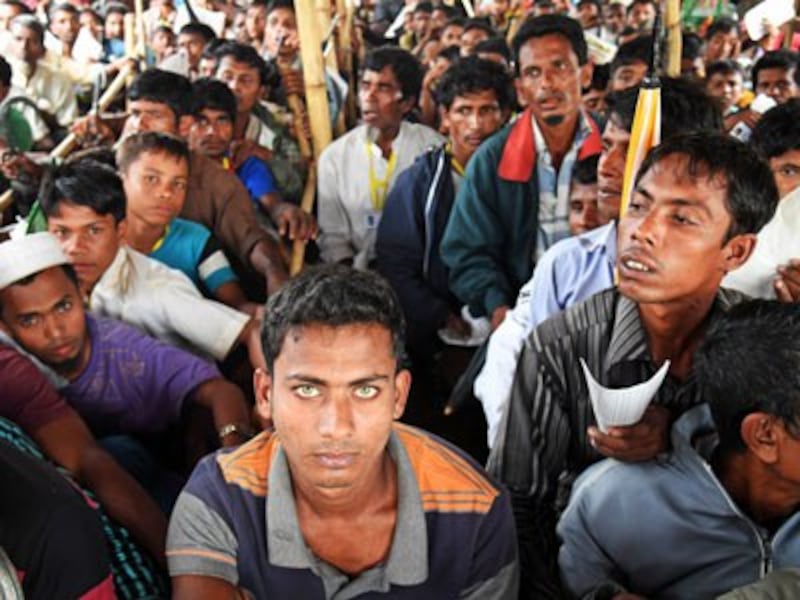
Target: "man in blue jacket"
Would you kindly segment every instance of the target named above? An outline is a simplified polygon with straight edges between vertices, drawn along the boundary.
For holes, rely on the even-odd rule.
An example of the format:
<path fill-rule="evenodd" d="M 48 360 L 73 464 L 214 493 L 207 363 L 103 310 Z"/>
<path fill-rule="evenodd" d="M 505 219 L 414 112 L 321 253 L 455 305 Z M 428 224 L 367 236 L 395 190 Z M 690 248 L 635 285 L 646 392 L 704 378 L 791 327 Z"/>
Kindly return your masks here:
<path fill-rule="evenodd" d="M 557 529 L 564 542 L 559 557 L 562 577 L 570 593 L 578 597 L 609 597 L 635 593 L 645 597 L 710 598 L 758 580 L 769 570 L 800 566 L 800 371 L 796 368 L 800 344 L 800 307 L 762 300 L 740 305 L 712 327 L 694 361 L 695 374 L 708 402 L 685 413 L 672 429 L 672 456 L 661 462 L 628 463 L 606 460 L 587 470 L 575 485 L 570 503 Z"/>
<path fill-rule="evenodd" d="M 482 146 L 470 162 L 441 245 L 442 258 L 450 270 L 449 281 L 451 290 L 470 310 L 474 317 L 487 316 L 495 327 L 501 323 L 521 287 L 530 277 L 536 261 L 552 244 L 569 235 L 569 192 L 572 168 L 576 161 L 601 152 L 599 125 L 581 109 L 581 90 L 591 82 L 592 66 L 588 61 L 586 44 L 579 22 L 560 15 L 544 15 L 522 25 L 512 44 L 517 73 L 516 85 L 520 102 L 527 107 L 516 122 L 495 135 Z"/>
<path fill-rule="evenodd" d="M 427 356 L 437 348 L 437 330 L 446 325 L 464 328 L 459 315 L 460 304 L 448 289 L 447 270 L 439 254 L 439 246 L 464 174 L 464 167 L 481 142 L 494 133 L 507 119 L 515 97 L 510 78 L 500 65 L 470 56 L 450 68 L 443 76 L 437 90 L 443 124 L 449 128 L 448 142 L 423 154 L 401 175 L 389 195 L 378 231 L 376 248 L 379 272 L 387 278 L 398 295 L 407 321 L 408 346 L 414 356 Z"/>

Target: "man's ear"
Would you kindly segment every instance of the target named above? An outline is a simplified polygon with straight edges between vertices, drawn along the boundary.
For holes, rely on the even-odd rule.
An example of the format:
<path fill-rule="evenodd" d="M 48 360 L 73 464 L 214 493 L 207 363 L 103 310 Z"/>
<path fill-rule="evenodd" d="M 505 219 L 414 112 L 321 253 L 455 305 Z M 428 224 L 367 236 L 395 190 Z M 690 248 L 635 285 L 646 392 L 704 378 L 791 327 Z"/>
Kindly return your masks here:
<path fill-rule="evenodd" d="M 727 241 L 723 249 L 723 269 L 726 274 L 738 268 L 748 260 L 754 250 L 757 240 L 756 234 L 741 234 L 734 237 Z"/>
<path fill-rule="evenodd" d="M 261 420 L 267 422 L 272 422 L 272 401 L 271 394 L 273 386 L 272 375 L 266 370 L 259 368 L 254 371 L 253 379 L 254 391 L 257 413 Z"/>
<path fill-rule="evenodd" d="M 192 126 L 194 123 L 194 117 L 190 115 L 184 115 L 178 119 L 178 128 L 177 135 L 184 139 L 188 139 Z"/>
<path fill-rule="evenodd" d="M 450 126 L 449 111 L 445 107 L 440 105 L 438 108 L 440 119 L 441 130 L 450 133 Z"/>
<path fill-rule="evenodd" d="M 780 422 L 774 416 L 761 412 L 755 412 L 747 415 L 742 421 L 740 429 L 740 435 L 748 450 L 757 456 L 762 463 L 773 464 L 779 459 Z"/>
<path fill-rule="evenodd" d="M 400 418 L 403 414 L 406 406 L 411 384 L 411 373 L 406 369 L 399 369 L 395 376 L 395 398 L 393 410 L 393 418 L 396 420 Z"/>
<path fill-rule="evenodd" d="M 118 222 L 116 226 L 116 231 L 118 239 L 121 241 L 124 239 L 127 231 L 128 225 L 127 219 L 124 218 Z"/>
<path fill-rule="evenodd" d="M 404 116 L 408 114 L 417 104 L 417 96 L 411 96 L 400 101 L 401 110 Z"/>
<path fill-rule="evenodd" d="M 580 76 L 581 86 L 582 90 L 588 88 L 591 84 L 594 67 L 593 63 L 590 61 L 586 61 L 588 62 L 580 67 Z"/>

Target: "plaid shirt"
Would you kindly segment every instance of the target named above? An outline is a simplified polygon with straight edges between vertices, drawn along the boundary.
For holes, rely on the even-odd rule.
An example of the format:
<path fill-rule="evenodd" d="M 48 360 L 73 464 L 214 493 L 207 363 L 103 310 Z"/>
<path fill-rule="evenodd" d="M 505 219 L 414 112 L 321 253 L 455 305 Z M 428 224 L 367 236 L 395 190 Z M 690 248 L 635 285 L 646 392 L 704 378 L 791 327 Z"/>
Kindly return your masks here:
<path fill-rule="evenodd" d="M 592 132 L 585 115 L 581 112 L 579 116 L 576 135 L 570 148 L 564 157 L 558 171 L 552 163 L 552 157 L 536 121 L 535 117 L 531 117 L 536 149 L 537 165 L 537 178 L 539 194 L 539 202 L 538 233 L 534 259 L 535 263 L 541 258 L 548 248 L 557 242 L 571 235 L 569 227 L 569 199 L 572 171 L 583 143 Z"/>

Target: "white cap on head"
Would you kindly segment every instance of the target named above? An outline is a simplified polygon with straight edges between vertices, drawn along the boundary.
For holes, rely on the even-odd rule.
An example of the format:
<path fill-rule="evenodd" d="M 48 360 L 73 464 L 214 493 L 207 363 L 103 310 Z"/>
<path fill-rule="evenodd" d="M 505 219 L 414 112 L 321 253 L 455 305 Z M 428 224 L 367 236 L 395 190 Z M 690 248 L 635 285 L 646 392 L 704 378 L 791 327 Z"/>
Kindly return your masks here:
<path fill-rule="evenodd" d="M 43 270 L 69 262 L 56 238 L 50 232 L 42 232 L 28 235 L 0 243 L 0 290 L 18 281 Z"/>

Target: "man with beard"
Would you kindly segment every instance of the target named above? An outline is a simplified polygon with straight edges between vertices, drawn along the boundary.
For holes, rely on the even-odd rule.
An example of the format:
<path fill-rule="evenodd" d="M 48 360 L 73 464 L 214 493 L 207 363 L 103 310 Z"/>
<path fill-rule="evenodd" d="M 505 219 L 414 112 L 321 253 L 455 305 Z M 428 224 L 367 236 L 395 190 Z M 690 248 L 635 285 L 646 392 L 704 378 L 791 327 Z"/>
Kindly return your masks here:
<path fill-rule="evenodd" d="M 450 287 L 454 294 L 469 307 L 472 317 L 488 317 L 495 328 L 501 323 L 523 283 L 528 280 L 536 262 L 550 245 L 569 235 L 569 191 L 573 165 L 576 161 L 601 152 L 600 131 L 596 123 L 581 110 L 581 92 L 591 81 L 592 67 L 587 58 L 587 48 L 579 22 L 559 15 L 544 15 L 524 24 L 512 43 L 517 73 L 517 89 L 520 102 L 528 107 L 516 122 L 494 135 L 476 152 L 469 164 L 441 245 L 442 258 L 450 270 Z"/>

